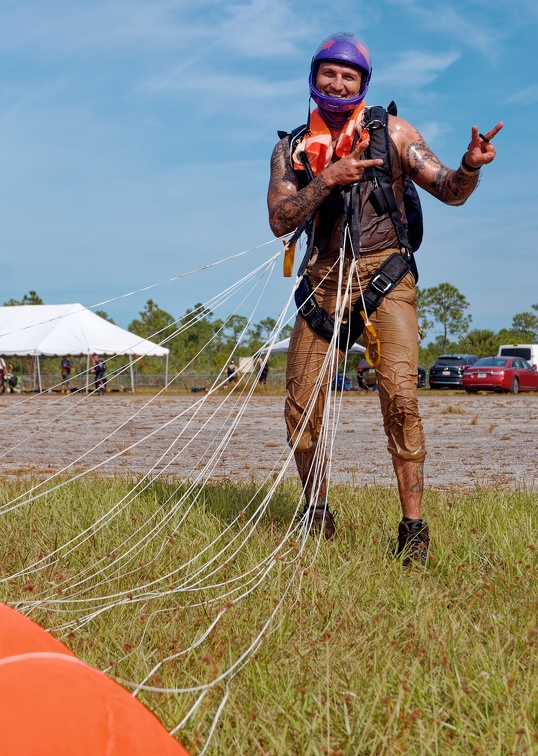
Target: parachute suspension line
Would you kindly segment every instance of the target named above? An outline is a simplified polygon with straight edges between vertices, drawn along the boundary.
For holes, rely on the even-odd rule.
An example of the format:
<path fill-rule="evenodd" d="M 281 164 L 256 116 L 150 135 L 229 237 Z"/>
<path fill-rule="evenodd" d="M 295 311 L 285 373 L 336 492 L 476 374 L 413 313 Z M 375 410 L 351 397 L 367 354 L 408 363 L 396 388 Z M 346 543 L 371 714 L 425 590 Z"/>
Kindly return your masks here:
<path fill-rule="evenodd" d="M 160 396 L 164 390 L 163 388 L 129 419 L 125 421 L 111 433 L 91 448 L 64 467 L 36 485 L 30 491 L 20 495 L 0 508 L 0 514 L 8 512 L 17 507 L 9 506 L 15 504 L 22 499 L 26 500 L 22 503 L 30 503 L 35 498 L 27 498 L 28 494 L 41 488 L 47 483 L 56 478 L 63 475 L 70 469 L 81 462 L 84 458 L 94 451 L 108 440 L 116 433 Z M 127 448 L 109 457 L 102 462 L 97 464 L 93 467 L 76 475 L 72 480 L 83 476 L 99 468 L 125 453 Z M 169 385 L 199 356 L 205 347 L 204 345 L 199 351 L 184 368 L 169 381 Z M 165 424 L 132 445 L 129 450 L 135 446 L 143 442 L 160 430 L 164 428 L 168 424 Z M 271 272 L 273 271 L 278 255 L 274 255 L 272 259 L 263 265 L 270 266 Z M 54 418 L 35 432 L 36 433 L 55 422 L 57 418 Z M 243 284 L 255 273 L 259 273 L 259 268 L 250 275 L 241 280 Z M 217 389 L 225 385 L 225 381 L 212 387 L 213 392 Z M 56 489 L 54 488 L 47 490 L 41 494 L 50 493 Z M 68 483 L 64 481 L 57 486 L 60 487 Z M 24 440 L 16 444 L 14 448 L 24 442 Z M 4 452 L 0 457 L 4 456 L 8 452 Z M 215 334 L 210 341 L 217 336 Z M 258 304 L 260 299 L 261 295 L 258 299 Z"/>
<path fill-rule="evenodd" d="M 364 296 L 363 289 L 357 263 L 361 252 L 356 258 L 353 248 L 353 244 L 348 225 L 346 227 L 346 233 L 353 255 L 353 259 L 354 267 L 359 288 L 360 296 L 363 307 L 360 313 L 363 319 L 366 345 L 365 358 L 372 368 L 378 368 L 381 358 L 381 346 L 380 344 L 381 332 L 375 329 L 369 318 Z M 372 351 L 374 351 L 374 355 L 372 357 Z"/>
<path fill-rule="evenodd" d="M 246 275 L 194 310 L 190 314 L 191 318 L 179 328 L 159 341 L 157 345 L 162 346 L 172 339 L 181 334 L 203 318 L 206 309 L 216 309 L 227 301 L 233 293 L 237 291 L 257 275 L 268 271 L 272 272 L 281 252 L 278 252 Z M 18 421 L 22 417 L 40 410 L 41 405 L 26 412 L 18 413 L 12 418 L 0 423 L 0 427 L 9 423 Z M 154 339 L 182 320 L 184 316 L 180 316 L 176 320 L 151 334 L 147 338 Z M 128 365 L 109 374 L 110 379 L 117 377 L 130 369 Z M 32 395 L 23 399 L 18 405 L 30 402 L 36 403 L 38 395 Z M 44 323 L 67 317 L 78 312 L 78 310 L 43 322 Z M 86 370 L 71 377 L 71 381 L 86 375 Z M 12 408 L 8 406 L 0 410 L 0 415 L 11 412 Z M 53 400 L 54 404 L 64 401 L 67 397 L 63 395 Z M 52 387 L 51 391 L 58 388 L 63 384 L 59 383 Z M 105 362 L 109 362 L 114 357 L 123 355 L 119 354 L 106 359 Z M 138 363 L 144 358 L 140 356 L 132 364 Z M 11 449 L 7 449 L 0 457 L 4 456 Z M 177 376 L 166 384 L 167 388 Z M 85 395 L 78 401 L 85 401 Z M 158 393 L 163 393 L 164 388 Z M 146 339 L 141 339 L 141 343 Z M 70 403 L 70 408 L 74 406 Z"/>
<path fill-rule="evenodd" d="M 58 586 L 51 587 L 49 596 L 40 597 L 38 601 L 20 602 L 22 607 L 29 611 L 41 605 L 58 612 L 68 611 L 69 607 L 87 607 L 86 617 L 79 610 L 76 618 L 65 621 L 63 627 L 76 631 L 112 608 L 137 604 L 151 604 L 155 610 L 152 614 L 175 611 L 178 603 L 173 597 L 182 594 L 188 599 L 195 594 L 196 601 L 186 603 L 186 609 L 214 604 L 232 597 L 233 605 L 264 586 L 276 569 L 281 570 L 284 578 L 280 587 L 276 607 L 268 609 L 261 627 L 252 623 L 252 635 L 245 646 L 237 650 L 237 659 L 231 658 L 226 669 L 216 674 L 215 678 L 194 687 L 161 688 L 147 684 L 155 670 L 145 676 L 143 682 L 123 682 L 134 689 L 133 696 L 144 690 L 162 693 L 197 695 L 197 699 L 173 731 L 181 729 L 197 710 L 205 696 L 218 685 L 225 684 L 225 691 L 214 716 L 204 748 L 206 752 L 228 698 L 231 683 L 249 661 L 268 634 L 275 632 L 285 619 L 285 603 L 288 598 L 298 600 L 302 585 L 306 556 L 313 561 L 319 551 L 321 540 L 319 535 L 313 550 L 307 544 L 308 528 L 289 521 L 285 533 L 267 555 L 256 558 L 256 564 L 245 569 L 240 567 L 232 578 L 222 572 L 218 583 L 215 578 L 245 547 L 283 479 L 297 447 L 297 443 L 288 451 L 284 465 L 279 465 L 277 476 L 267 475 L 270 487 L 259 505 L 254 493 L 245 509 L 250 511 L 246 524 L 240 514 L 212 541 L 212 545 L 220 543 L 218 554 L 212 554 L 207 545 L 176 569 L 158 579 L 151 580 L 130 590 L 115 591 L 113 583 L 108 596 L 96 596 L 100 589 L 88 584 L 88 564 L 79 574 L 79 578 L 59 597 L 54 595 Z M 205 468 L 200 472 L 193 463 L 196 475 L 188 489 L 190 495 L 182 494 L 171 508 L 179 516 L 178 529 L 200 495 L 199 485 L 210 477 L 244 417 L 246 404 L 255 391 L 244 382 L 228 394 L 209 414 L 214 419 L 221 410 L 229 410 L 221 426 L 223 436 L 219 443 L 217 438 L 208 450 Z M 107 567 L 98 562 L 91 566 L 92 577 L 101 575 L 99 587 L 126 574 L 135 575 L 138 568 L 126 570 L 148 542 L 163 548 L 167 545 L 163 537 L 161 546 L 159 540 L 166 524 L 172 520 L 165 508 L 176 492 L 146 522 L 151 526 L 149 534 L 140 536 L 140 527 L 116 549 L 122 553 Z M 338 364 L 339 328 L 326 355 L 309 406 L 311 411 L 319 391 L 325 389 Z M 206 642 L 228 611 L 229 606 L 224 606 L 211 621 L 207 616 L 208 627 L 186 648 L 159 661 L 157 669 Z M 159 426 L 157 433 L 182 417 L 188 417 L 187 426 L 199 417 L 203 407 L 211 406 L 209 400 L 227 381 L 217 379 L 211 390 L 185 412 L 177 413 L 171 421 Z M 110 511 L 85 530 L 86 540 L 113 518 L 119 509 L 119 501 Z M 329 438 L 331 450 L 334 442 L 334 413 L 328 412 L 324 418 L 325 447 Z M 189 448 L 190 439 L 179 452 L 176 445 L 184 436 L 183 428 L 161 457 L 163 461 L 167 453 L 177 456 Z M 280 316 L 274 330 L 266 343 L 268 356 L 286 317 L 287 308 Z M 146 488 L 134 486 L 120 502 L 123 508 Z M 209 427 L 209 421 L 202 418 L 201 429 L 195 428 L 195 438 Z M 169 607 L 155 608 L 155 600 L 168 598 Z M 73 549 L 83 544 L 80 535 L 70 541 Z M 153 436 L 153 432 L 131 445 L 129 449 Z M 318 455 L 317 473 L 324 472 Z M 301 500 L 299 496 L 294 510 L 297 515 Z M 46 567 L 51 566 L 46 556 L 41 562 Z M 149 485 L 149 472 L 142 485 Z M 206 596 L 203 592 L 212 590 L 213 595 Z M 303 429 L 307 426 L 305 413 Z M 193 494 L 194 502 L 187 500 Z M 239 523 L 239 533 L 234 532 Z M 231 534 L 231 541 L 224 541 Z M 157 477 L 165 473 L 157 471 Z M 18 574 L 27 574 L 24 569 Z"/>
<path fill-rule="evenodd" d="M 91 531 L 92 535 L 96 532 L 96 528 L 94 527 L 89 529 L 88 530 L 87 532 Z M 278 333 L 278 327 L 279 323 L 277 321 L 277 325 L 275 327 L 275 334 L 274 338 L 276 338 L 276 334 Z M 200 400 L 200 402 L 197 402 L 198 407 L 200 407 L 203 402 L 203 400 Z M 280 322 L 282 318 L 286 311 L 287 310 L 284 310 L 283 315 L 279 318 L 279 322 Z M 105 522 L 100 525 L 102 526 L 107 523 Z M 136 443 L 140 443 L 143 439 Z M 136 485 L 140 486 L 140 482 Z M 120 505 L 123 502 L 119 502 Z M 127 498 L 126 496 L 124 500 Z M 224 403 L 223 401 L 222 405 Z M 291 301 L 291 296 L 290 299 Z M 288 305 L 289 307 L 289 302 Z M 150 435 L 149 433 L 148 436 Z M 49 557 L 51 556 L 50 554 Z M 28 567 L 27 570 L 29 569 Z M 157 430 L 159 430 L 158 428 Z M 201 432 L 200 430 L 199 432 Z M 48 564 L 50 564 L 49 562 Z M 65 548 L 65 545 L 64 546 Z"/>

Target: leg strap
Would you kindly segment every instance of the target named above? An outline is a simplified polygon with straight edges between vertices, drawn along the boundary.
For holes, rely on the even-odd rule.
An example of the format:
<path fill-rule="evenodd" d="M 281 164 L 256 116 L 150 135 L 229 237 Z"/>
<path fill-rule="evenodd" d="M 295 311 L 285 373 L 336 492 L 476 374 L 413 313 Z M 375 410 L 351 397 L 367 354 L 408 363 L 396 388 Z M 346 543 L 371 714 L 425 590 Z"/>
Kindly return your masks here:
<path fill-rule="evenodd" d="M 407 255 L 393 253 L 381 265 L 373 276 L 363 295 L 367 316 L 371 315 L 380 305 L 384 299 L 403 279 L 411 269 Z M 335 325 L 333 317 L 317 303 L 308 274 L 305 273 L 302 278 L 295 292 L 295 300 L 298 311 L 315 333 L 330 342 L 333 337 Z M 341 324 L 339 345 L 342 350 L 347 350 L 355 343 L 362 333 L 365 323 L 361 313 L 364 306 L 360 297 L 351 311 L 348 324 Z"/>

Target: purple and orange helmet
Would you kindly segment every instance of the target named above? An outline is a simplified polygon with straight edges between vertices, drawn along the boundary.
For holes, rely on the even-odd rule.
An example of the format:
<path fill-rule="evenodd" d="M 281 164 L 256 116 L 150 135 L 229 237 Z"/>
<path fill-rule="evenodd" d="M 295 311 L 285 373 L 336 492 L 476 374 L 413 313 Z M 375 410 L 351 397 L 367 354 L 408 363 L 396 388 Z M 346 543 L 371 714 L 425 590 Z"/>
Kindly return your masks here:
<path fill-rule="evenodd" d="M 355 34 L 342 32 L 331 35 L 324 40 L 317 49 L 312 59 L 309 78 L 310 95 L 319 107 L 332 112 L 343 112 L 354 109 L 364 98 L 368 89 L 372 70 L 369 49 Z M 315 86 L 318 68 L 321 61 L 333 61 L 342 65 L 349 65 L 359 69 L 362 73 L 361 90 L 355 97 L 347 99 L 329 97 L 318 91 Z"/>

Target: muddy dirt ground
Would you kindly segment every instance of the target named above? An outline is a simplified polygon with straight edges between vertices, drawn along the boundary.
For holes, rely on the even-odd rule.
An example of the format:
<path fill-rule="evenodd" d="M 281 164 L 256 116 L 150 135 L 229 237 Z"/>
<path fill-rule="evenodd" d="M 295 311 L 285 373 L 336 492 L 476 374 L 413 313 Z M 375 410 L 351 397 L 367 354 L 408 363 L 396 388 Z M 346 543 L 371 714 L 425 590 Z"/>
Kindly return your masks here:
<path fill-rule="evenodd" d="M 287 454 L 282 396 L 254 396 L 244 409 L 229 398 L 221 407 L 224 397 L 176 396 L 151 397 L 115 394 L 87 397 L 75 394 L 61 397 L 50 395 L 31 396 L 7 395 L 0 400 L 0 423 L 4 446 L 0 458 L 0 477 L 9 478 L 32 473 L 41 477 L 65 468 L 71 472 L 95 468 L 98 475 L 159 473 L 194 479 L 211 459 L 225 430 L 234 431 L 220 458 L 210 461 L 210 477 L 231 479 L 270 476 L 280 469 Z M 436 488 L 498 485 L 504 487 L 538 487 L 538 395 L 502 395 L 430 394 L 423 392 L 419 399 L 428 445 L 426 486 Z M 332 455 L 332 481 L 360 484 L 394 484 L 394 477 L 382 426 L 377 395 L 353 392 L 344 395 Z M 295 474 L 291 465 L 287 474 Z"/>

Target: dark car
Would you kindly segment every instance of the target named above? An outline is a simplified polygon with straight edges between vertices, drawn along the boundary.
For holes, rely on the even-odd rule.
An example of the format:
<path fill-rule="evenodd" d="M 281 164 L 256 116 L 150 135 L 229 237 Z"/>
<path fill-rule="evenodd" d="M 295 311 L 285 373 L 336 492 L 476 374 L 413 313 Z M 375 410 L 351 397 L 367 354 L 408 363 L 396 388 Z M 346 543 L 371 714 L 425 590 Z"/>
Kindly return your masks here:
<path fill-rule="evenodd" d="M 516 394 L 520 391 L 538 391 L 538 371 L 523 358 L 515 357 L 497 357 L 481 358 L 471 367 L 466 370 L 463 377 L 463 387 L 469 393 L 474 393 L 480 390 L 506 392 Z"/>
<path fill-rule="evenodd" d="M 418 366 L 417 387 L 418 388 L 422 388 L 426 387 L 426 371 L 422 366 Z"/>
<path fill-rule="evenodd" d="M 454 388 L 458 389 L 463 387 L 463 373 L 466 368 L 475 364 L 479 358 L 475 355 L 467 354 L 447 354 L 439 356 L 430 370 L 429 379 L 429 384 L 431 389 L 444 388 Z"/>
<path fill-rule="evenodd" d="M 376 390 L 376 381 L 375 370 L 370 365 L 364 357 L 357 367 L 357 381 L 359 389 L 370 390 Z M 417 383 L 417 388 L 424 388 L 426 385 L 426 371 L 422 366 L 418 366 Z"/>

